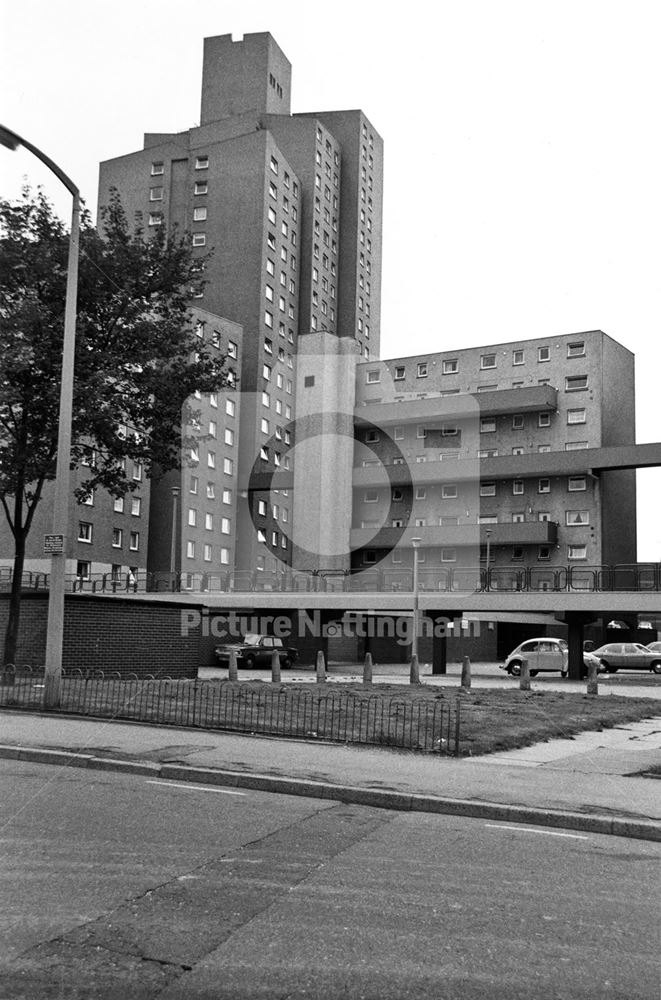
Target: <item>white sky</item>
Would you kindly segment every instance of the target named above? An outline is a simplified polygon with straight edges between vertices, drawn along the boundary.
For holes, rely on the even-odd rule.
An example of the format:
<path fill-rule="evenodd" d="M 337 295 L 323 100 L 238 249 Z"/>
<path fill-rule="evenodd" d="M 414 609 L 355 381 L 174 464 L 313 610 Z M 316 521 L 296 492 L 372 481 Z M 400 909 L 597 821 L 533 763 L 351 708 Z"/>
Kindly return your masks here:
<path fill-rule="evenodd" d="M 41 148 L 75 180 L 92 210 L 96 205 L 98 161 L 141 148 L 143 131 L 183 130 L 198 123 L 203 37 L 270 30 L 293 65 L 293 112 L 362 107 L 386 142 L 382 353 L 385 357 L 601 328 L 637 354 L 637 441 L 661 441 L 658 406 L 661 317 L 661 132 L 659 125 L 661 7 L 652 0 L 554 0 L 463 0 L 393 4 L 341 0 L 318 7 L 302 0 L 187 0 L 112 0 L 0 0 L 0 120 Z M 638 472 L 639 559 L 661 561 L 661 524 L 655 507 L 661 488 L 661 470 Z M 66 218 L 70 210 L 56 183 L 27 153 L 0 150 L 0 192 L 8 198 L 18 194 L 23 174 L 43 185 Z"/>

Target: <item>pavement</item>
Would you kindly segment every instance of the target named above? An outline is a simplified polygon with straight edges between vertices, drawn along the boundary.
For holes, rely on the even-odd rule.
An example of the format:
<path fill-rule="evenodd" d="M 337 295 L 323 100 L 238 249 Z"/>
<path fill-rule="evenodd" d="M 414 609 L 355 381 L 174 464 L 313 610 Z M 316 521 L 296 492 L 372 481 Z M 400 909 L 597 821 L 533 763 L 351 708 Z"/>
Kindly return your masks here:
<path fill-rule="evenodd" d="M 381 748 L 291 740 L 202 730 L 82 718 L 54 714 L 0 711 L 0 757 L 72 767 L 145 774 L 162 779 L 256 789 L 357 803 L 375 807 L 480 817 L 504 821 L 661 841 L 661 781 L 643 775 L 656 767 L 661 775 L 661 710 L 656 717 L 603 731 L 582 733 L 568 739 L 557 739 L 516 750 L 471 758 L 449 758 Z"/>

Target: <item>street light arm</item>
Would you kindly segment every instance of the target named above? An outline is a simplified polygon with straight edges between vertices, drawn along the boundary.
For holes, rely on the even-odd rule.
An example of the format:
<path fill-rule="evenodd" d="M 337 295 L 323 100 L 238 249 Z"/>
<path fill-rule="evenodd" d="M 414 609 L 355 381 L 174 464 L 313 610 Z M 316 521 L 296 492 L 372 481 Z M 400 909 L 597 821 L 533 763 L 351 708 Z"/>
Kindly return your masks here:
<path fill-rule="evenodd" d="M 76 198 L 79 194 L 79 189 L 69 177 L 63 172 L 59 166 L 37 147 L 14 132 L 5 126 L 0 125 L 0 144 L 14 151 L 16 150 L 19 145 L 22 146 L 31 152 L 51 170 L 71 193 Z"/>

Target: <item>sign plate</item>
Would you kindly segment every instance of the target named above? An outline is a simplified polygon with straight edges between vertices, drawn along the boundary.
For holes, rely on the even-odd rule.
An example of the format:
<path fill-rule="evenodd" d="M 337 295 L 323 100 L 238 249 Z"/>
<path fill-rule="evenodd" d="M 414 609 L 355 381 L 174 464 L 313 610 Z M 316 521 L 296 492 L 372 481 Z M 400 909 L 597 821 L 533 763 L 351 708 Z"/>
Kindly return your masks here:
<path fill-rule="evenodd" d="M 44 536 L 44 554 L 63 554 L 64 550 L 64 534 L 48 534 Z"/>

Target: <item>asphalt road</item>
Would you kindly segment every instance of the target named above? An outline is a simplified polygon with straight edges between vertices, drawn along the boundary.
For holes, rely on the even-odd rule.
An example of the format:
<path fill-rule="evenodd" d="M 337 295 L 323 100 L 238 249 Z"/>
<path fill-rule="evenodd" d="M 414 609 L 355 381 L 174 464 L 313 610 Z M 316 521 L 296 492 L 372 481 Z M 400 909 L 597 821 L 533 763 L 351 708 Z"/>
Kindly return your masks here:
<path fill-rule="evenodd" d="M 244 998 L 339 1000 L 445 1000 L 552 1000 L 611 998 L 658 1000 L 661 972 L 659 961 L 659 844 L 436 815 L 401 813 L 265 793 L 156 782 L 143 777 L 65 769 L 0 760 L 0 794 L 3 805 L 0 995 L 4 1000 L 153 1000 L 218 1000 Z"/>

